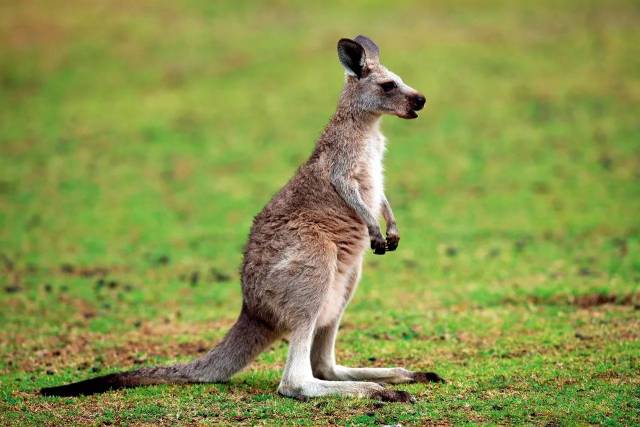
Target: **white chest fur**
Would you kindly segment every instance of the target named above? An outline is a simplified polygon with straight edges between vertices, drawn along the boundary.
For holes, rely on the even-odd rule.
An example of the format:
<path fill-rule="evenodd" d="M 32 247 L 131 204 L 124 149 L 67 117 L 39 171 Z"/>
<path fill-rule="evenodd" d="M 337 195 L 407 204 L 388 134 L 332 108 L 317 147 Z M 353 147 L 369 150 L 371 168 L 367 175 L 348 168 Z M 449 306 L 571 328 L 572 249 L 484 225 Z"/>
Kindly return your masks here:
<path fill-rule="evenodd" d="M 385 138 L 378 126 L 375 126 L 368 138 L 366 144 L 364 159 L 364 166 L 367 170 L 367 174 L 369 178 L 370 193 L 367 198 L 369 203 L 369 207 L 376 216 L 379 216 L 384 192 L 383 162 L 385 147 Z"/>

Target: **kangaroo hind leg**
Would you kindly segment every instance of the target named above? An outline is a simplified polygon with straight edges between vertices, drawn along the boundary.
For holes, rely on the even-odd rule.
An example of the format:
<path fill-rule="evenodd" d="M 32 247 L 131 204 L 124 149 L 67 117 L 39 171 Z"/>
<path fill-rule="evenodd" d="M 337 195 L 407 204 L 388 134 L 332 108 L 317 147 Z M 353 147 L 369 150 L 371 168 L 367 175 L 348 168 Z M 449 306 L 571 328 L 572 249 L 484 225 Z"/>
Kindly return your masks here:
<path fill-rule="evenodd" d="M 316 325 L 323 309 L 325 297 L 331 295 L 330 286 L 334 283 L 336 268 L 336 253 L 330 242 L 324 244 L 320 241 L 316 240 L 305 246 L 304 261 L 299 263 L 295 259 L 288 263 L 286 271 L 281 271 L 279 276 L 287 285 L 289 301 L 296 301 L 296 310 L 289 310 L 291 333 L 289 339 L 289 351 L 285 367 L 278 391 L 282 395 L 302 400 L 321 396 L 336 395 L 373 398 L 392 401 L 411 401 L 410 395 L 405 392 L 386 390 L 379 384 L 372 382 L 340 381 L 331 381 L 315 378 L 312 371 L 311 352 Z"/>
<path fill-rule="evenodd" d="M 342 312 L 346 307 L 346 303 L 340 314 L 332 322 L 316 329 L 312 349 L 311 359 L 313 372 L 316 378 L 334 381 L 370 381 L 378 383 L 398 384 L 420 382 L 445 382 L 440 376 L 432 372 L 414 372 L 400 367 L 386 368 L 353 368 L 336 364 L 335 349 L 335 344 L 339 327 L 339 323 L 342 316 Z M 346 284 L 352 294 L 361 276 L 361 261 L 353 269 L 348 277 L 350 283 Z"/>

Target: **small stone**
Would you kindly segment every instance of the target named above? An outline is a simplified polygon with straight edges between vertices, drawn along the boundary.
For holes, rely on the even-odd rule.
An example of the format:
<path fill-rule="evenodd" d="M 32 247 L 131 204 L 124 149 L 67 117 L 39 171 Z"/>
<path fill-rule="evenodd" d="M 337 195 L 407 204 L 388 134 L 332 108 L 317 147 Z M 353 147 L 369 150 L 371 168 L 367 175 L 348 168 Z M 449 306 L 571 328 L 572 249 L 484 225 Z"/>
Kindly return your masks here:
<path fill-rule="evenodd" d="M 199 272 L 197 271 L 195 271 L 191 273 L 190 278 L 190 285 L 193 287 L 197 286 L 199 281 Z"/>
<path fill-rule="evenodd" d="M 585 277 L 594 275 L 593 271 L 590 268 L 586 267 L 581 267 L 578 272 L 579 275 Z"/>
<path fill-rule="evenodd" d="M 575 335 L 576 338 L 582 340 L 588 340 L 592 339 L 592 337 L 585 335 L 579 332 L 576 332 Z"/>
<path fill-rule="evenodd" d="M 522 252 L 525 248 L 527 245 L 527 241 L 524 239 L 518 239 L 514 244 L 514 248 L 516 252 Z"/>
<path fill-rule="evenodd" d="M 62 272 L 69 274 L 73 273 L 75 269 L 73 265 L 69 263 L 65 263 L 60 266 Z"/>
<path fill-rule="evenodd" d="M 14 284 L 15 285 L 8 285 L 4 287 L 5 292 L 10 294 L 19 292 L 22 288 L 18 285 Z"/>
<path fill-rule="evenodd" d="M 210 272 L 211 274 L 212 279 L 216 282 L 227 282 L 231 279 L 230 275 L 215 268 L 211 268 Z"/>
<path fill-rule="evenodd" d="M 456 247 L 452 246 L 448 246 L 445 251 L 445 254 L 450 257 L 453 257 L 457 255 L 458 254 L 458 250 Z"/>

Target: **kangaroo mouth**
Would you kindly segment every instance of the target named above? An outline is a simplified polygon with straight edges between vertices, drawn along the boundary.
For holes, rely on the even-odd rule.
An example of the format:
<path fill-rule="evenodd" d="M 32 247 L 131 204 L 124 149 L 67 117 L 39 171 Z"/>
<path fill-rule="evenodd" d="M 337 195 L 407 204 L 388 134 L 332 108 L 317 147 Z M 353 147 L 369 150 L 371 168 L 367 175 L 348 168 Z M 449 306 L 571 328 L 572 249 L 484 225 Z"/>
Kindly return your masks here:
<path fill-rule="evenodd" d="M 416 110 L 411 109 L 401 114 L 397 114 L 398 117 L 405 119 L 414 119 L 418 117 Z"/>

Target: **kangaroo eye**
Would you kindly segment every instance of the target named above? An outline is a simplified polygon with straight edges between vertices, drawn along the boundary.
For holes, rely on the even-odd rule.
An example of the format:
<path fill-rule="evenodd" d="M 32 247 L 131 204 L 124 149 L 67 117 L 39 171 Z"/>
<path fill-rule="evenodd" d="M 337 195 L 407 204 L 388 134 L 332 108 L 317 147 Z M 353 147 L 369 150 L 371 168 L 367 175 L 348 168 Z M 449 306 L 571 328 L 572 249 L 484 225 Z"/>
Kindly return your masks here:
<path fill-rule="evenodd" d="M 383 90 L 384 92 L 388 92 L 396 88 L 397 88 L 397 84 L 393 81 L 389 81 L 385 82 L 379 83 L 379 85 Z"/>

